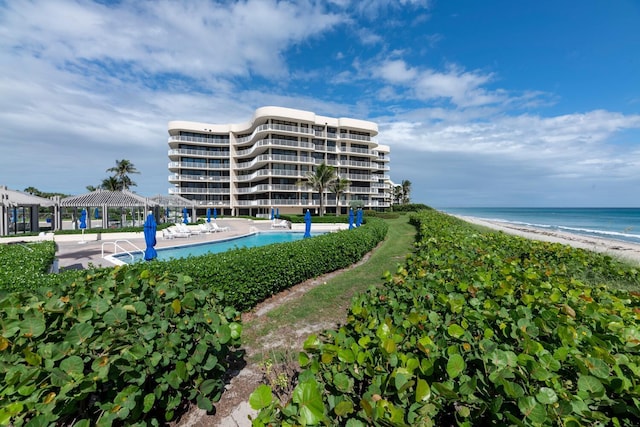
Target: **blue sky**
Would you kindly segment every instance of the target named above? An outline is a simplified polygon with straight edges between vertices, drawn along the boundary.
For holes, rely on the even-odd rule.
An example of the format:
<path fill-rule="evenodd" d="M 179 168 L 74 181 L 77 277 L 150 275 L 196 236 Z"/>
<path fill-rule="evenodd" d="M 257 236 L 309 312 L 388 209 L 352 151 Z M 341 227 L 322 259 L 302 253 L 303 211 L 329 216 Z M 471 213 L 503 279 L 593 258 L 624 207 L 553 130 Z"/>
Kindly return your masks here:
<path fill-rule="evenodd" d="M 176 120 L 227 123 L 246 122 L 260 106 L 272 105 L 309 110 L 321 115 L 371 120 L 379 123 L 379 142 L 391 146 L 391 177 L 396 183 L 408 178 L 412 183 L 412 200 L 438 207 L 498 206 L 640 206 L 640 2 L 635 0 L 533 1 L 422 0 L 214 1 L 162 1 L 0 0 L 0 184 L 19 191 L 31 186 L 47 192 L 84 193 L 87 185 L 98 185 L 118 159 L 128 158 L 142 173 L 133 177 L 137 193 L 148 196 L 168 193 L 167 121 Z"/>

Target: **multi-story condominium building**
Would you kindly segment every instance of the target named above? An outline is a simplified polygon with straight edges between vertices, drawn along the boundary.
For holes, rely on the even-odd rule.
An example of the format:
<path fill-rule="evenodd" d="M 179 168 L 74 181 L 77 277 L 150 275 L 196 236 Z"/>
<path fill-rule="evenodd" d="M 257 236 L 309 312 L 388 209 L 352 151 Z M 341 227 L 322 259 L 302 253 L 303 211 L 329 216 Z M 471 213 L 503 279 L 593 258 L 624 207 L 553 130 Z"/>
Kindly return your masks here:
<path fill-rule="evenodd" d="M 308 111 L 277 107 L 263 107 L 256 110 L 251 121 L 239 124 L 214 124 L 180 121 L 169 121 L 169 170 L 170 194 L 176 194 L 196 202 L 202 209 L 215 208 L 226 215 L 245 215 L 258 216 L 268 214 L 273 207 L 281 213 L 302 214 L 308 209 L 317 214 L 320 205 L 319 194 L 307 186 L 305 177 L 323 162 L 335 168 L 338 176 L 349 180 L 349 186 L 339 201 L 329 190 L 325 194 L 325 213 L 346 213 L 350 206 L 381 210 L 391 206 L 391 191 L 389 175 L 389 147 L 377 143 L 374 138 L 378 134 L 377 123 L 349 118 L 335 118 L 320 116 Z"/>

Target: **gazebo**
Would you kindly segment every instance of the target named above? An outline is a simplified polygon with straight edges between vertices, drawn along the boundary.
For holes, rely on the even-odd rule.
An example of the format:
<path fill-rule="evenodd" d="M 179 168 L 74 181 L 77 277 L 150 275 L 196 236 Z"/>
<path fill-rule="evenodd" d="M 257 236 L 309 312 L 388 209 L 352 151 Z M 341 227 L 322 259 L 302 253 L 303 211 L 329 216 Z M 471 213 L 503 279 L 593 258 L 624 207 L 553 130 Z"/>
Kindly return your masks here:
<path fill-rule="evenodd" d="M 5 186 L 0 186 L 0 235 L 16 234 L 19 232 L 37 232 L 40 230 L 39 221 L 39 213 L 40 207 L 52 207 L 55 211 L 57 206 L 55 201 L 26 193 L 10 190 Z M 54 211 L 53 217 L 56 216 Z"/>
<path fill-rule="evenodd" d="M 98 190 L 86 194 L 64 198 L 59 201 L 59 207 L 74 208 L 74 218 L 76 222 L 79 217 L 78 212 L 78 208 L 87 209 L 87 225 L 92 228 L 90 224 L 95 220 L 101 220 L 101 228 L 105 229 L 117 223 L 121 226 L 125 226 L 126 209 L 131 209 L 132 219 L 132 225 L 135 225 L 136 215 L 140 220 L 140 225 L 143 224 L 146 213 L 149 209 L 159 207 L 158 203 L 148 198 L 143 197 L 127 190 L 117 191 Z M 120 219 L 109 219 L 109 209 L 120 209 Z"/>
<path fill-rule="evenodd" d="M 158 218 L 164 218 L 164 222 L 174 222 L 181 213 L 177 211 L 177 209 L 186 208 L 191 210 L 191 214 L 192 222 L 196 222 L 196 203 L 193 201 L 177 195 L 155 195 L 149 199 L 155 202 L 161 207 L 165 209 Z M 171 215 L 172 213 L 174 216 L 174 221 L 170 221 Z"/>

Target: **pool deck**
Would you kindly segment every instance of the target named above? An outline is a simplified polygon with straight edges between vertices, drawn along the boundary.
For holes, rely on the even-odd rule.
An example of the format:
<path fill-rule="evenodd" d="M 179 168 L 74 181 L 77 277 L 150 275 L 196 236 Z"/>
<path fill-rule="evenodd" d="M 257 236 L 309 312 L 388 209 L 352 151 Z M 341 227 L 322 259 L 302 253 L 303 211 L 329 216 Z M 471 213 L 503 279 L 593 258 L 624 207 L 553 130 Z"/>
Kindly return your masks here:
<path fill-rule="evenodd" d="M 57 247 L 56 256 L 58 269 L 85 269 L 91 266 L 96 267 L 113 267 L 115 264 L 102 257 L 114 254 L 115 240 L 121 241 L 125 240 L 131 243 L 119 242 L 119 246 L 128 251 L 132 252 L 136 250 L 131 244 L 143 251 L 146 246 L 142 231 L 137 233 L 118 233 L 117 235 L 103 234 L 99 240 L 95 240 L 95 236 L 87 234 L 85 238 L 79 234 L 56 236 L 54 238 Z M 256 221 L 244 219 L 224 219 L 217 221 L 220 226 L 230 227 L 229 231 L 210 233 L 204 233 L 194 234 L 190 237 L 184 238 L 163 239 L 161 231 L 157 233 L 157 239 L 156 248 L 193 244 L 207 242 L 213 242 L 246 235 L 256 231 L 284 231 L 280 228 L 271 228 L 271 221 Z M 311 231 L 335 231 L 346 228 L 348 224 L 314 224 Z M 292 231 L 304 231 L 304 224 L 293 224 Z"/>

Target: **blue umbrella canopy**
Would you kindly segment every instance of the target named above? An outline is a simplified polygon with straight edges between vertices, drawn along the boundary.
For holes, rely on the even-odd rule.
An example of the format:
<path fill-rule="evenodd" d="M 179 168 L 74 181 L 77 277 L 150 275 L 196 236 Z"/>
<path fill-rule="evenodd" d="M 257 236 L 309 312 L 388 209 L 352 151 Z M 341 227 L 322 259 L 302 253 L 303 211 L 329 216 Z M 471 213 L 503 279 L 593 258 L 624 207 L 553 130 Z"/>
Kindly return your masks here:
<path fill-rule="evenodd" d="M 349 210 L 348 220 L 349 222 L 349 229 L 351 229 L 353 228 L 354 218 L 353 210 L 351 207 Z"/>
<path fill-rule="evenodd" d="M 99 219 L 100 217 L 99 209 L 97 206 L 94 210 L 94 217 L 95 219 Z"/>
<path fill-rule="evenodd" d="M 207 218 L 207 222 L 210 223 L 211 221 L 211 209 L 209 208 L 207 208 L 206 213 Z"/>
<path fill-rule="evenodd" d="M 363 218 L 363 213 L 362 209 L 358 209 L 356 217 L 356 225 L 357 227 L 361 226 Z"/>
<path fill-rule="evenodd" d="M 279 218 L 279 208 L 276 208 L 276 212 L 275 216 L 278 220 Z"/>
<path fill-rule="evenodd" d="M 188 224 L 188 211 L 186 207 L 184 208 L 183 209 L 183 220 L 184 224 Z"/>
<path fill-rule="evenodd" d="M 274 215 L 274 210 L 275 209 L 271 208 L 271 212 L 270 219 L 273 220 L 275 216 Z"/>
<path fill-rule="evenodd" d="M 154 247 L 156 244 L 156 235 L 157 225 L 153 215 L 150 211 L 143 226 L 146 246 L 144 255 L 144 259 L 148 261 L 153 259 L 157 257 L 157 252 Z"/>
<path fill-rule="evenodd" d="M 217 218 L 217 210 L 214 206 L 213 215 L 214 220 L 218 219 Z"/>
<path fill-rule="evenodd" d="M 303 238 L 306 238 L 311 237 L 311 215 L 309 210 L 307 209 L 304 219 L 305 219 L 305 232 Z"/>
<path fill-rule="evenodd" d="M 79 220 L 80 220 L 79 228 L 82 229 L 86 229 L 87 227 L 87 222 L 86 224 L 87 217 L 87 213 L 86 209 L 83 209 L 81 212 Z"/>

